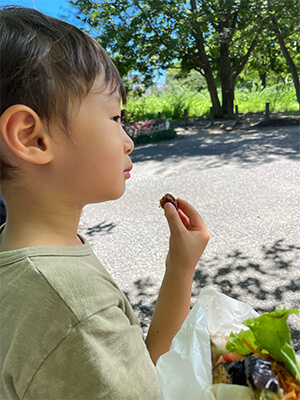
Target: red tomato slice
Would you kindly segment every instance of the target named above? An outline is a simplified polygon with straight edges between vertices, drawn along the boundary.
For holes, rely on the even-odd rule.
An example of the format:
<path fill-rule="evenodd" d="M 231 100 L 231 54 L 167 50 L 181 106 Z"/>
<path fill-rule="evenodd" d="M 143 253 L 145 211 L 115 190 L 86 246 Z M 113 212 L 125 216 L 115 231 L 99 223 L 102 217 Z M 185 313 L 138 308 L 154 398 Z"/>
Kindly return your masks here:
<path fill-rule="evenodd" d="M 223 360 L 228 362 L 232 362 L 234 361 L 243 359 L 245 356 L 242 355 L 235 352 L 230 352 L 232 353 L 226 353 L 222 355 Z"/>

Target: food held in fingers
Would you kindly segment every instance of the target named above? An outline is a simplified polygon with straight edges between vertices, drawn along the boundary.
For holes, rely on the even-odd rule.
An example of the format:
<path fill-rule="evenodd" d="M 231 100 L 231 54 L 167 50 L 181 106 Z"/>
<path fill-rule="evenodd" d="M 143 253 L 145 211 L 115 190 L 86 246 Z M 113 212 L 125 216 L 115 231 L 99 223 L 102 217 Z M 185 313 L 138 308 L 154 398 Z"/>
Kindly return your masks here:
<path fill-rule="evenodd" d="M 178 210 L 178 203 L 174 196 L 170 195 L 172 194 L 166 193 L 160 200 L 160 207 L 164 208 L 164 205 L 169 202 L 173 204 L 176 209 Z"/>

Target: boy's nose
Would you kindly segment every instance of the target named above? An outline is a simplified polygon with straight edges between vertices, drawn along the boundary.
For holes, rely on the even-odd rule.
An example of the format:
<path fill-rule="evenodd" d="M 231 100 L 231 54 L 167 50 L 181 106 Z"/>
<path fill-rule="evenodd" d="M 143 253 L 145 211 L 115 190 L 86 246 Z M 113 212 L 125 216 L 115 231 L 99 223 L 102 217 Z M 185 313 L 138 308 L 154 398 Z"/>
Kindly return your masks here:
<path fill-rule="evenodd" d="M 125 135 L 124 140 L 124 149 L 126 154 L 130 154 L 133 151 L 134 147 L 134 143 L 133 141 L 128 135 L 122 127 L 123 131 L 124 135 Z"/>

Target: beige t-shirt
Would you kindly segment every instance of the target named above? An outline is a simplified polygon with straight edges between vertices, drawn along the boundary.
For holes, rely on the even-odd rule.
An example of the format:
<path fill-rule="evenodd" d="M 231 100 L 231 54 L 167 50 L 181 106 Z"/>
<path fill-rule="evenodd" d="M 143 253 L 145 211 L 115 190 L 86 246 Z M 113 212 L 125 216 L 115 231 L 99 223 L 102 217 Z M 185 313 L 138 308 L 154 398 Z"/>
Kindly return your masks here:
<path fill-rule="evenodd" d="M 0 399 L 37 399 L 41 400 L 60 399 L 84 400 L 95 399 L 108 399 L 156 400 L 161 398 L 156 371 L 143 340 L 142 332 L 136 317 L 126 298 L 100 263 L 94 254 L 89 244 L 85 243 L 81 246 L 64 248 L 48 247 L 28 248 L 0 253 L 0 320 L 1 324 L 0 387 Z"/>

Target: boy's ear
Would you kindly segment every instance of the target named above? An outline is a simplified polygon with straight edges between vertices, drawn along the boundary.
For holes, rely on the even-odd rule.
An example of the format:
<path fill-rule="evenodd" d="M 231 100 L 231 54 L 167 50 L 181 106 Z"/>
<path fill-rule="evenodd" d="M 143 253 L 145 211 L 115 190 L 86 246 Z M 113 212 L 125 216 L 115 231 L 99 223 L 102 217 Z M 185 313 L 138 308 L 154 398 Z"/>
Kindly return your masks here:
<path fill-rule="evenodd" d="M 43 165 L 52 161 L 52 155 L 50 143 L 50 137 L 46 131 L 40 117 L 31 108 L 24 105 L 18 104 L 10 107 L 4 111 L 0 118 L 0 130 L 3 140 L 11 151 L 19 158 L 31 163 Z"/>

